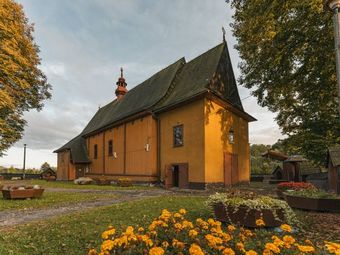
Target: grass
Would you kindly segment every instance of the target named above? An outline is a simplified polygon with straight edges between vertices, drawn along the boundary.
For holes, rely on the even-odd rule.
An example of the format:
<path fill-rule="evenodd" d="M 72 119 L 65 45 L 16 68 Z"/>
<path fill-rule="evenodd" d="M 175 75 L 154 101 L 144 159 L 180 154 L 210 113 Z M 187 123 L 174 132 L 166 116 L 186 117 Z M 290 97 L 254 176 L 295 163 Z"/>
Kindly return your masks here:
<path fill-rule="evenodd" d="M 59 205 L 64 204 L 71 204 L 77 202 L 95 200 L 110 198 L 115 196 L 112 194 L 108 194 L 86 193 L 79 193 L 73 192 L 75 193 L 65 192 L 44 192 L 43 196 L 39 199 L 23 200 L 8 200 L 0 199 L 0 211 L 12 209 L 30 209 L 37 208 L 50 207 Z"/>
<path fill-rule="evenodd" d="M 45 188 L 53 188 L 72 189 L 76 189 L 97 190 L 138 190 L 155 189 L 156 187 L 145 186 L 141 185 L 134 185 L 130 187 L 120 187 L 116 185 L 101 185 L 103 186 L 93 184 L 87 185 L 77 185 L 70 181 L 60 181 L 48 182 L 44 180 L 23 180 L 19 181 L 4 181 L 3 184 L 6 185 L 39 185 Z"/>
<path fill-rule="evenodd" d="M 118 204 L 111 206 L 92 209 L 85 212 L 74 213 L 69 215 L 51 219 L 37 223 L 31 223 L 27 225 L 7 230 L 2 230 L 0 234 L 0 255 L 49 254 L 49 255 L 60 254 L 76 255 L 77 254 L 86 254 L 88 247 L 98 247 L 101 241 L 101 233 L 111 224 L 117 227 L 131 225 L 139 225 L 144 226 L 160 213 L 161 209 L 166 208 L 170 210 L 177 210 L 181 208 L 185 208 L 189 211 L 188 218 L 193 219 L 200 217 L 206 218 L 211 216 L 210 210 L 203 205 L 206 198 L 200 197 L 161 197 L 159 198 L 146 199 L 142 201 L 135 201 Z"/>

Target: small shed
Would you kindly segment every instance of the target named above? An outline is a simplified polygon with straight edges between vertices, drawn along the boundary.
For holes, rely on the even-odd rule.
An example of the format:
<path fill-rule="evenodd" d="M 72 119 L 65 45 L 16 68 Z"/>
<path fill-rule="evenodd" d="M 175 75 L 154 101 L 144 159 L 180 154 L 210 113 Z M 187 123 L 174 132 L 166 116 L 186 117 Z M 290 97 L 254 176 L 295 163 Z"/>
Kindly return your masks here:
<path fill-rule="evenodd" d="M 336 193 L 340 194 L 340 146 L 334 146 L 328 148 L 327 158 L 328 176 L 329 189 L 336 192 Z"/>
<path fill-rule="evenodd" d="M 45 170 L 41 173 L 41 178 L 47 180 L 56 179 L 57 176 L 55 171 L 51 168 L 49 168 Z"/>

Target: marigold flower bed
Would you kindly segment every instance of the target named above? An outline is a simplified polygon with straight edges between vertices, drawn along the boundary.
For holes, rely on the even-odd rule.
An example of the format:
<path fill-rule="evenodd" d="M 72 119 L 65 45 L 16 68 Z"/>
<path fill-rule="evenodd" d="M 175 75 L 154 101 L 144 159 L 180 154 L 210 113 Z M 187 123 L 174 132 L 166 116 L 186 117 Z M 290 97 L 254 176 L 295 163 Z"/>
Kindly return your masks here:
<path fill-rule="evenodd" d="M 290 225 L 284 224 L 280 226 L 281 232 L 270 232 L 261 228 L 266 225 L 262 218 L 257 221 L 259 229 L 253 230 L 242 228 L 238 228 L 232 225 L 224 226 L 220 222 L 213 219 L 204 220 L 199 218 L 194 222 L 186 220 L 185 216 L 187 212 L 183 209 L 173 213 L 164 209 L 159 217 L 153 220 L 147 229 L 139 227 L 128 226 L 125 230 L 118 234 L 115 228 L 111 226 L 105 231 L 102 234 L 103 241 L 99 253 L 94 248 L 89 251 L 88 255 L 134 254 L 157 255 L 174 254 L 187 255 L 185 254 L 196 255 L 212 254 L 231 255 L 241 254 L 250 255 L 254 255 L 261 254 L 265 255 L 278 254 L 340 254 L 340 244 L 336 243 L 326 242 L 322 247 L 314 245 L 310 240 L 301 241 L 294 237 L 292 233 L 293 229 Z"/>

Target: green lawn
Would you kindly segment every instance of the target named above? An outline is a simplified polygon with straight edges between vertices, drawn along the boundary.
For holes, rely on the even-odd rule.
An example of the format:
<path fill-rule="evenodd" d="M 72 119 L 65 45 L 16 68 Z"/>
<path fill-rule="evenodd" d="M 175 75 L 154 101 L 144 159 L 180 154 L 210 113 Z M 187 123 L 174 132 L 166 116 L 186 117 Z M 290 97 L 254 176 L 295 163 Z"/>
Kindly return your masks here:
<path fill-rule="evenodd" d="M 129 187 L 120 187 L 116 185 L 104 185 L 102 186 L 93 184 L 89 185 L 77 185 L 70 181 L 60 181 L 48 182 L 44 180 L 23 180 L 19 181 L 4 181 L 3 184 L 6 185 L 39 185 L 45 188 L 57 188 L 74 189 L 78 189 L 99 190 L 139 190 L 154 189 L 157 187 L 152 187 L 140 185 L 136 185 Z"/>
<path fill-rule="evenodd" d="M 50 207 L 59 205 L 64 204 L 69 204 L 77 202 L 95 200 L 111 198 L 115 197 L 115 195 L 111 194 L 86 193 L 79 193 L 73 192 L 75 193 L 65 192 L 44 192 L 43 196 L 39 199 L 23 200 L 10 200 L 0 199 L 0 211 L 12 209 L 28 209 L 35 208 Z"/>
<path fill-rule="evenodd" d="M 101 239 L 101 233 L 111 224 L 117 227 L 137 224 L 144 225 L 143 222 L 149 222 L 155 217 L 159 215 L 161 209 L 166 208 L 173 210 L 177 210 L 183 207 L 189 210 L 189 218 L 193 219 L 199 217 L 209 217 L 211 214 L 210 210 L 204 206 L 205 198 L 199 197 L 162 197 L 160 198 L 155 198 L 118 204 L 111 206 L 92 209 L 85 212 L 74 213 L 66 216 L 63 216 L 38 223 L 32 223 L 25 226 L 16 227 L 10 230 L 2 230 L 0 234 L 0 255 L 47 254 L 51 255 L 56 254 L 66 254 L 70 255 L 77 254 L 85 255 L 88 247 L 99 246 Z"/>

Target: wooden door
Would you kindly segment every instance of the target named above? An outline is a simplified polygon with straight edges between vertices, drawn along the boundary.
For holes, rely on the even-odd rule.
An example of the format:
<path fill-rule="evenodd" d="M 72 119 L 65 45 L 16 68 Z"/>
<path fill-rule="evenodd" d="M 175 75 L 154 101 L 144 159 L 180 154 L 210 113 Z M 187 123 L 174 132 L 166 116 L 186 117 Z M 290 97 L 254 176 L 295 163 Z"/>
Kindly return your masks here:
<path fill-rule="evenodd" d="M 173 166 L 171 165 L 166 165 L 165 168 L 165 188 L 169 188 L 173 187 Z"/>
<path fill-rule="evenodd" d="M 225 152 L 224 155 L 224 183 L 226 187 L 238 183 L 239 179 L 239 175 L 238 170 L 239 172 L 238 165 L 238 155 L 236 154 L 229 153 Z"/>
<path fill-rule="evenodd" d="M 188 175 L 188 164 L 186 163 L 182 163 L 184 164 L 178 164 L 179 178 L 179 183 L 178 187 L 184 189 L 185 189 L 189 188 Z"/>

